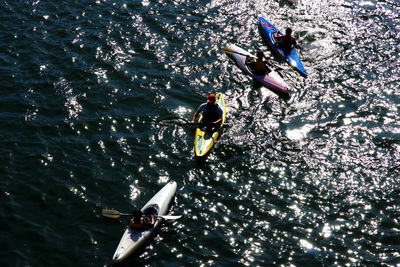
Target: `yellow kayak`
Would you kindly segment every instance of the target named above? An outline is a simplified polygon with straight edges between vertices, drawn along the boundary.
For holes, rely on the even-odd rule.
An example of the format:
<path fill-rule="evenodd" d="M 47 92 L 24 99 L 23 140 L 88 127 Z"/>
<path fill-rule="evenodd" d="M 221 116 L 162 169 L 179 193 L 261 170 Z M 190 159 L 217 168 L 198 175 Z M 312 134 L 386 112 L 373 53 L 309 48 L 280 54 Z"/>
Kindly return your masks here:
<path fill-rule="evenodd" d="M 223 115 L 222 122 L 219 129 L 216 131 L 212 132 L 208 132 L 204 131 L 198 127 L 196 128 L 195 139 L 195 153 L 196 157 L 202 157 L 206 155 L 211 149 L 220 136 L 222 129 L 223 126 L 226 120 L 226 108 L 224 99 L 222 94 L 218 93 L 217 95 L 216 93 L 216 102 L 223 112 Z M 202 115 L 200 115 L 198 121 L 198 123 L 200 123 L 202 119 Z"/>

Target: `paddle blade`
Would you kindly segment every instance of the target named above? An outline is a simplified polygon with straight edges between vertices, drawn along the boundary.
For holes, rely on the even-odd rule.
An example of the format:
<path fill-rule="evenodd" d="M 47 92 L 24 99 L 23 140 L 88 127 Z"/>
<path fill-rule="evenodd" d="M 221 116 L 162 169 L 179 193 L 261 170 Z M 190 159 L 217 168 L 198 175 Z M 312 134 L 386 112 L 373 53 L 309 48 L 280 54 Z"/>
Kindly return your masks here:
<path fill-rule="evenodd" d="M 106 209 L 102 209 L 102 215 L 106 217 L 112 218 L 116 218 L 115 219 L 120 217 L 122 215 L 118 212 L 120 211 Z"/>
<path fill-rule="evenodd" d="M 222 47 L 222 49 L 224 52 L 231 53 L 235 53 L 237 52 L 233 50 L 226 47 Z"/>
<path fill-rule="evenodd" d="M 254 56 L 248 53 L 242 53 L 238 51 L 236 51 L 227 47 L 222 47 L 222 50 L 227 53 L 232 54 L 238 54 L 243 56 L 247 56 L 245 57 L 249 56 L 253 58 L 255 58 Z"/>
<path fill-rule="evenodd" d="M 158 215 L 158 217 L 168 220 L 174 220 L 178 219 L 182 217 L 182 215 Z"/>

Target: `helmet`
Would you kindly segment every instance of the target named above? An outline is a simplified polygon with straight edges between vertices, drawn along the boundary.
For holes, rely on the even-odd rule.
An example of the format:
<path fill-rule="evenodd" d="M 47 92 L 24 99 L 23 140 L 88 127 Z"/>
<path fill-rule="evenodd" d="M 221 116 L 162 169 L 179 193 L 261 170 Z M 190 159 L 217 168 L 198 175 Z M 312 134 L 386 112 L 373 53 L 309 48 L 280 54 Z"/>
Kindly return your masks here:
<path fill-rule="evenodd" d="M 216 99 L 216 96 L 214 94 L 210 94 L 208 97 L 207 103 L 214 103 Z"/>
<path fill-rule="evenodd" d="M 141 210 L 137 209 L 135 209 L 133 213 L 133 217 L 135 218 L 139 218 L 143 215 L 142 214 Z"/>

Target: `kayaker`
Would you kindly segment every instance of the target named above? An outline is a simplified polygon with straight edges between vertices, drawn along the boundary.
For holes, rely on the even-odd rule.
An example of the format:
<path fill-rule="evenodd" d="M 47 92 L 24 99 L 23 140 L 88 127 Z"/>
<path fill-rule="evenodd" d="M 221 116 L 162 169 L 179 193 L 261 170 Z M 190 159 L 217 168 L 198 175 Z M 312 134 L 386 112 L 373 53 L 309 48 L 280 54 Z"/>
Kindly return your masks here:
<path fill-rule="evenodd" d="M 268 66 L 267 67 L 268 62 L 265 58 L 263 51 L 260 49 L 257 51 L 256 58 L 252 58 L 252 57 L 248 55 L 246 58 L 245 63 L 250 69 L 254 74 L 259 75 L 264 75 L 270 72 L 271 71 Z"/>
<path fill-rule="evenodd" d="M 207 102 L 200 105 L 198 109 L 195 113 L 192 119 L 192 124 L 193 122 L 194 124 L 197 117 L 201 112 L 203 117 L 201 122 L 201 126 L 206 126 L 206 131 L 214 131 L 219 128 L 223 118 L 223 112 L 216 102 L 216 97 L 213 93 L 208 96 Z"/>
<path fill-rule="evenodd" d="M 142 211 L 139 209 L 135 209 L 133 213 L 133 217 L 129 220 L 129 225 L 132 229 L 137 230 L 144 230 L 148 229 L 152 226 L 154 225 L 155 221 L 154 215 L 151 215 L 150 221 L 144 217 Z"/>
<path fill-rule="evenodd" d="M 297 45 L 296 39 L 292 36 L 291 37 L 292 32 L 292 28 L 288 27 L 285 31 L 285 35 L 280 34 L 278 31 L 273 35 L 278 45 L 284 49 L 290 50 L 292 47 Z"/>

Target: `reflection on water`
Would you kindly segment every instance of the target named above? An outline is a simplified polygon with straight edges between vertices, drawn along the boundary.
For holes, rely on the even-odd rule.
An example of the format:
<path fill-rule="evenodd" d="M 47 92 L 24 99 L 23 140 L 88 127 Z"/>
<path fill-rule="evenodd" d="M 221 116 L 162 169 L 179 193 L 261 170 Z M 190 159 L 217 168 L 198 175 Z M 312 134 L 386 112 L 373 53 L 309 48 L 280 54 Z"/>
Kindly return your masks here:
<path fill-rule="evenodd" d="M 398 186 L 400 150 L 399 139 L 399 69 L 397 58 L 399 51 L 398 3 L 393 1 L 298 0 L 249 2 L 214 1 L 120 2 L 113 1 L 79 2 L 67 4 L 38 1 L 32 3 L 4 2 L 3 12 L 5 24 L 2 61 L 4 79 L 2 123 L 4 175 L 2 212 L 4 235 L 4 262 L 9 265 L 71 265 L 70 259 L 82 259 L 81 265 L 111 265 L 111 257 L 125 226 L 125 221 L 100 219 L 99 210 L 108 206 L 131 213 L 132 207 L 144 205 L 161 185 L 171 180 L 178 182 L 177 196 L 170 210 L 170 214 L 185 214 L 179 221 L 166 222 L 151 243 L 128 261 L 127 265 L 222 265 L 228 263 L 243 265 L 342 265 L 397 264 L 399 198 Z M 289 68 L 279 71 L 293 90 L 290 99 L 283 99 L 265 88 L 258 86 L 229 60 L 220 48 L 230 41 L 254 52 L 260 46 L 277 65 L 284 65 L 263 43 L 257 29 L 258 15 L 266 17 L 281 30 L 290 25 L 300 46 L 299 54 L 311 78 L 305 79 Z M 194 160 L 194 129 L 184 124 L 210 92 L 222 92 L 226 98 L 228 124 L 206 162 L 201 164 Z M 23 219 L 32 226 L 21 230 Z M 42 254 L 55 248 L 53 255 Z M 21 239 L 28 249 L 21 249 Z M 78 244 L 79 250 L 70 249 Z"/>

